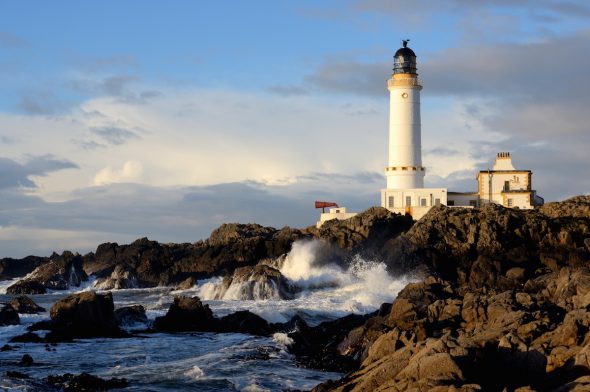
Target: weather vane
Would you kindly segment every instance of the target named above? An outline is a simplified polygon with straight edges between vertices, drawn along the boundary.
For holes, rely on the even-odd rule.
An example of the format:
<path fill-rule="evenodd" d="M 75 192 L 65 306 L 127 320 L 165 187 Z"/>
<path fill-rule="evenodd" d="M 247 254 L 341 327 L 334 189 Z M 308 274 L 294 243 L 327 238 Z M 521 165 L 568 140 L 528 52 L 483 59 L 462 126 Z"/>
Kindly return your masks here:
<path fill-rule="evenodd" d="M 406 48 L 408 43 L 410 40 L 411 39 L 404 39 L 406 40 L 402 40 L 403 46 L 405 48 Z"/>

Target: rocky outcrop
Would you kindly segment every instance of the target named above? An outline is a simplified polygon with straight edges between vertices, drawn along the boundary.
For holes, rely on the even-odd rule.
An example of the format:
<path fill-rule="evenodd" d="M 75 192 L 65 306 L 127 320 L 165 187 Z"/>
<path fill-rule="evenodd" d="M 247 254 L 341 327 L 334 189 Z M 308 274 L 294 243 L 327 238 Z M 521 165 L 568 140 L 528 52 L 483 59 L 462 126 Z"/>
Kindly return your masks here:
<path fill-rule="evenodd" d="M 251 300 L 282 299 L 292 299 L 298 290 L 295 286 L 276 269 L 266 265 L 258 265 L 237 268 L 231 277 L 224 277 L 215 287 L 210 299 Z"/>
<path fill-rule="evenodd" d="M 83 260 L 80 255 L 66 251 L 59 255 L 55 253 L 50 257 L 48 262 L 39 266 L 24 279 L 7 288 L 7 294 L 43 294 L 47 289 L 60 290 L 65 290 L 71 287 L 79 287 L 82 281 L 87 280 L 87 274 L 82 270 Z"/>
<path fill-rule="evenodd" d="M 0 261 L 0 265 L 4 265 L 9 277 L 20 271 L 16 267 L 22 261 L 22 275 L 31 271 L 26 266 L 35 265 L 36 269 L 30 277 L 20 281 L 9 289 L 10 294 L 25 294 L 42 293 L 47 289 L 60 289 L 78 285 L 77 281 L 86 279 L 85 274 L 97 276 L 96 288 L 102 290 L 137 287 L 152 287 L 160 285 L 175 286 L 189 278 L 202 279 L 217 276 L 231 276 L 237 268 L 257 265 L 260 261 L 274 268 L 273 260 L 279 260 L 289 252 L 294 241 L 304 239 L 320 239 L 334 247 L 333 251 L 340 249 L 339 258 L 347 258 L 346 252 L 355 252 L 367 257 L 381 257 L 387 243 L 409 228 L 413 222 L 411 218 L 394 214 L 382 208 L 372 208 L 348 220 L 327 222 L 319 230 L 314 226 L 301 230 L 285 227 L 280 230 L 255 224 L 226 223 L 213 231 L 208 239 L 191 244 L 161 244 L 143 237 L 128 245 L 105 243 L 98 246 L 95 252 L 82 257 L 83 273 L 79 268 L 79 257 L 67 252 L 60 256 L 54 254 L 49 259 L 39 258 L 28 258 L 20 260 L 5 259 Z M 68 261 L 75 259 L 73 275 Z"/>
<path fill-rule="evenodd" d="M 246 310 L 242 311 L 238 311 L 223 317 L 218 322 L 218 328 L 220 332 L 233 332 L 264 336 L 270 334 L 272 331 L 267 321 L 257 315 Z"/>
<path fill-rule="evenodd" d="M 139 281 L 134 271 L 127 265 L 118 264 L 108 277 L 97 278 L 93 284 L 93 288 L 100 290 L 125 289 L 135 288 L 139 287 Z"/>
<path fill-rule="evenodd" d="M 92 291 L 86 291 L 81 293 L 70 295 L 56 302 L 50 309 L 51 321 L 42 321 L 32 325 L 29 330 L 47 330 L 51 331 L 46 335 L 46 341 L 67 341 L 80 338 L 111 337 L 123 337 L 128 335 L 118 327 L 118 323 L 114 311 L 112 293 L 99 294 Z"/>
<path fill-rule="evenodd" d="M 566 201 L 560 208 L 569 209 L 571 217 L 555 218 L 544 214 L 541 210 L 523 210 L 507 209 L 497 205 L 487 205 L 480 209 L 449 208 L 441 205 L 434 207 L 412 228 L 388 244 L 384 257 L 392 271 L 407 271 L 421 266 L 449 281 L 476 287 L 483 285 L 507 288 L 512 288 L 527 281 L 535 271 L 540 270 L 547 272 L 556 271 L 565 266 L 577 267 L 584 264 L 590 255 L 588 236 L 590 231 L 590 218 L 581 213 L 575 213 L 575 206 L 582 203 Z"/>
<path fill-rule="evenodd" d="M 426 270 L 437 275 L 409 285 L 400 292 L 388 311 L 383 311 L 351 330 L 337 346 L 325 345 L 321 348 L 361 361 L 360 368 L 338 381 L 323 383 L 314 391 L 457 390 L 465 391 L 540 390 L 584 390 L 590 386 L 590 288 L 590 255 L 586 244 L 590 235 L 587 207 L 590 197 L 579 197 L 536 211 L 507 210 L 495 205 L 473 210 L 436 207 L 407 232 L 391 242 L 389 252 L 402 265 L 425 264 Z"/>
<path fill-rule="evenodd" d="M 174 301 L 165 315 L 156 318 L 154 322 L 154 328 L 158 330 L 172 332 L 197 331 L 217 331 L 217 319 L 215 319 L 208 305 L 203 305 L 198 297 L 175 296 Z"/>
<path fill-rule="evenodd" d="M 13 298 L 9 303 L 18 313 L 23 314 L 35 314 L 46 311 L 45 309 L 37 304 L 31 299 L 25 295 L 20 295 L 20 296 Z"/>
<path fill-rule="evenodd" d="M 145 308 L 141 305 L 137 304 L 135 305 L 125 306 L 115 310 L 115 317 L 117 321 L 118 325 L 129 325 L 142 324 L 147 323 L 148 319 L 147 318 Z"/>
<path fill-rule="evenodd" d="M 42 264 L 48 262 L 48 258 L 44 257 L 30 256 L 20 259 L 6 258 L 0 259 L 0 280 L 12 279 L 16 278 L 21 277 L 31 272 L 36 268 Z"/>
<path fill-rule="evenodd" d="M 14 325 L 18 325 L 20 323 L 20 319 L 18 314 L 16 310 L 9 304 L 0 305 L 0 326 Z"/>
<path fill-rule="evenodd" d="M 87 373 L 82 373 L 78 375 L 68 373 L 63 375 L 50 375 L 44 379 L 45 383 L 59 390 L 67 392 L 82 391 L 106 391 L 106 390 L 123 388 L 127 387 L 129 383 L 125 378 L 119 378 L 103 379 Z"/>
<path fill-rule="evenodd" d="M 314 226 L 306 228 L 303 233 L 308 233 L 317 239 L 321 239 L 334 244 L 340 248 L 349 251 L 372 254 L 381 252 L 381 248 L 388 242 L 395 238 L 400 234 L 408 230 L 413 225 L 413 221 L 411 217 L 392 213 L 386 209 L 381 207 L 373 207 L 347 220 L 333 220 L 325 222 L 319 229 Z"/>

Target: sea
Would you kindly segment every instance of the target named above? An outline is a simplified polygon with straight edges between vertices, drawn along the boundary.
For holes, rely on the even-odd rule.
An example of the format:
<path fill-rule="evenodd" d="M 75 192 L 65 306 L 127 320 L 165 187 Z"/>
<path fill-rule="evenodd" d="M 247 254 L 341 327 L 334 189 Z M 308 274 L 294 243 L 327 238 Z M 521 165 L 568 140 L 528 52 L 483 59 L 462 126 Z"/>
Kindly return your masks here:
<path fill-rule="evenodd" d="M 241 391 L 245 392 L 310 390 L 316 385 L 329 379 L 339 379 L 343 374 L 315 370 L 298 366 L 295 357 L 288 352 L 288 345 L 292 343 L 287 334 L 279 333 L 266 337 L 234 333 L 151 333 L 122 339 L 88 339 L 54 345 L 30 343 L 10 343 L 16 350 L 0 352 L 0 391 L 52 391 L 41 380 L 49 375 L 86 372 L 104 378 L 125 378 L 130 382 L 127 391 Z M 353 257 L 346 266 L 328 263 L 319 264 L 316 258 L 320 244 L 316 241 L 298 241 L 282 263 L 281 272 L 300 290 L 294 299 L 281 299 L 280 294 L 267 287 L 259 290 L 245 290 L 238 284 L 220 293 L 220 277 L 199 281 L 189 290 L 176 290 L 170 287 L 112 290 L 115 307 L 137 304 L 145 306 L 149 324 L 124 325 L 128 331 L 146 329 L 155 318 L 165 314 L 175 295 L 199 296 L 203 302 L 209 305 L 216 316 L 220 317 L 239 310 L 249 310 L 271 322 L 285 322 L 297 314 L 311 326 L 353 313 L 362 314 L 374 311 L 384 302 L 391 302 L 397 294 L 413 278 L 405 276 L 395 277 L 388 274 L 386 267 L 382 262 Z M 0 327 L 0 346 L 7 344 L 10 338 L 26 332 L 26 327 L 37 321 L 48 319 L 51 305 L 69 294 L 93 289 L 93 276 L 81 286 L 65 291 L 52 291 L 46 294 L 29 296 L 48 311 L 35 315 L 20 314 L 21 325 Z M 11 300 L 5 289 L 17 280 L 0 281 L 0 303 Z M 33 366 L 23 367 L 17 365 L 24 354 L 32 355 L 34 362 Z M 23 380 L 6 377 L 6 371 L 16 371 L 26 374 L 30 378 Z"/>

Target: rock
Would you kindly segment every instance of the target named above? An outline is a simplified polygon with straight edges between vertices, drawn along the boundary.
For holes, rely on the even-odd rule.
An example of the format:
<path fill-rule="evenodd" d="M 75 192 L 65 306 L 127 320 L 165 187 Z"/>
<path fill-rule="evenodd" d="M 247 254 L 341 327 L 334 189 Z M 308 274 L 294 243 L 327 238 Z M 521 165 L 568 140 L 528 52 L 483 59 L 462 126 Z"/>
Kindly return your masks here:
<path fill-rule="evenodd" d="M 249 300 L 288 299 L 292 299 L 298 290 L 295 286 L 276 269 L 266 265 L 258 265 L 237 268 L 231 277 L 224 277 L 222 281 L 217 285 L 212 299 Z"/>
<path fill-rule="evenodd" d="M 403 215 L 395 214 L 382 207 L 373 207 L 347 220 L 333 220 L 326 222 L 318 229 L 314 226 L 307 228 L 306 231 L 310 233 L 316 238 L 320 238 L 334 244 L 338 245 L 339 248 L 349 250 L 359 250 L 359 248 L 372 248 L 376 246 L 381 246 L 386 242 L 407 230 L 413 225 L 413 221 L 411 217 Z"/>
<path fill-rule="evenodd" d="M 29 377 L 28 375 L 21 372 L 15 371 L 7 371 L 6 374 L 6 376 L 11 378 L 18 379 L 28 379 Z"/>
<path fill-rule="evenodd" d="M 586 195 L 582 196 L 575 196 L 564 201 L 548 203 L 539 208 L 540 212 L 552 218 L 577 217 L 590 218 L 590 195 Z"/>
<path fill-rule="evenodd" d="M 192 277 L 188 277 L 176 286 L 175 290 L 187 290 L 193 288 L 196 284 L 196 282 L 194 278 Z"/>
<path fill-rule="evenodd" d="M 154 328 L 163 331 L 174 331 L 178 332 L 187 331 L 215 331 L 217 328 L 217 321 L 214 317 L 208 305 L 203 305 L 198 297 L 175 296 L 174 301 L 165 316 L 157 317 L 154 323 Z"/>
<path fill-rule="evenodd" d="M 27 332 L 27 333 L 20 335 L 14 337 L 9 340 L 9 342 L 14 343 L 40 343 L 44 341 L 41 337 L 36 334 L 32 332 Z"/>
<path fill-rule="evenodd" d="M 93 283 L 93 287 L 99 290 L 127 289 L 139 287 L 138 279 L 134 271 L 129 266 L 118 264 L 114 269 L 110 276 L 103 278 L 99 278 Z"/>
<path fill-rule="evenodd" d="M 6 291 L 7 294 L 15 295 L 22 294 L 46 294 L 47 291 L 44 285 L 39 282 L 35 281 L 21 280 L 8 287 Z"/>
<path fill-rule="evenodd" d="M 0 348 L 0 352 L 10 351 L 14 350 L 14 347 L 7 344 L 5 344 L 1 347 Z"/>
<path fill-rule="evenodd" d="M 50 309 L 51 324 L 50 326 L 51 330 L 46 339 L 53 340 L 68 340 L 78 338 L 111 337 L 121 337 L 126 335 L 123 331 L 119 329 L 115 316 L 112 295 L 110 292 L 102 294 L 98 294 L 92 291 L 87 291 L 70 295 L 56 302 Z"/>
<path fill-rule="evenodd" d="M 268 322 L 259 316 L 246 310 L 242 311 L 239 311 L 223 317 L 219 321 L 219 330 L 223 332 L 234 332 L 251 334 L 256 335 L 268 335 L 271 331 Z"/>
<path fill-rule="evenodd" d="M 86 373 L 75 375 L 67 373 L 63 375 L 50 375 L 43 380 L 49 385 L 64 391 L 66 392 L 83 391 L 103 391 L 113 389 L 126 388 L 129 384 L 125 378 L 120 378 L 102 379 L 96 376 Z"/>
<path fill-rule="evenodd" d="M 32 365 L 33 365 L 34 361 L 32 357 L 28 354 L 24 354 L 21 360 L 18 364 L 19 366 L 28 367 Z"/>
<path fill-rule="evenodd" d="M 4 280 L 17 278 L 26 275 L 42 264 L 47 262 L 49 258 L 43 257 L 32 256 L 28 256 L 22 259 L 5 258 L 0 259 L 0 280 Z"/>
<path fill-rule="evenodd" d="M 16 310 L 9 304 L 4 304 L 0 309 L 0 326 L 15 325 L 20 324 L 20 319 L 18 314 Z"/>
<path fill-rule="evenodd" d="M 119 308 L 115 310 L 115 317 L 117 321 L 118 325 L 126 325 L 143 324 L 148 322 L 147 318 L 145 308 L 141 305 L 136 304 Z"/>
<path fill-rule="evenodd" d="M 42 287 L 45 289 L 61 290 L 65 290 L 71 287 L 79 287 L 82 281 L 86 280 L 87 276 L 82 267 L 83 263 L 83 258 L 79 255 L 66 251 L 59 255 L 55 253 L 49 258 L 49 261 L 39 266 L 24 279 L 7 288 L 7 294 L 36 294 L 44 293 Z"/>
<path fill-rule="evenodd" d="M 10 305 L 20 314 L 35 314 L 46 311 L 45 309 L 37 304 L 31 299 L 25 295 L 21 295 L 15 298 L 10 301 Z"/>

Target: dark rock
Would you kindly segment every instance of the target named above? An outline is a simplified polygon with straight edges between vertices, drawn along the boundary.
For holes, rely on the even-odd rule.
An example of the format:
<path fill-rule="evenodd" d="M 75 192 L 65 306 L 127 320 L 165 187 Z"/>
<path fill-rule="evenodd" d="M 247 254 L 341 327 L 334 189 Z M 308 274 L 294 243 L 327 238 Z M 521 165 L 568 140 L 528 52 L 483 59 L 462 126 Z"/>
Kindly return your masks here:
<path fill-rule="evenodd" d="M 47 262 L 49 258 L 43 257 L 32 256 L 28 256 L 22 259 L 5 258 L 0 259 L 0 280 L 12 279 L 20 277 L 25 275 L 31 272 L 36 268 L 42 264 Z"/>
<path fill-rule="evenodd" d="M 44 308 L 38 305 L 31 299 L 25 295 L 21 295 L 15 298 L 10 301 L 10 305 L 20 314 L 34 314 L 46 311 Z"/>
<path fill-rule="evenodd" d="M 220 332 L 234 332 L 251 334 L 256 335 L 268 335 L 271 331 L 268 322 L 259 316 L 247 310 L 239 311 L 223 317 L 218 322 Z"/>
<path fill-rule="evenodd" d="M 157 317 L 154 322 L 154 328 L 163 331 L 213 331 L 217 329 L 217 321 L 214 317 L 208 305 L 203 305 L 198 297 L 175 296 L 174 301 L 165 316 Z"/>
<path fill-rule="evenodd" d="M 145 308 L 141 305 L 132 305 L 115 309 L 115 315 L 116 319 L 119 325 L 125 325 L 142 324 L 147 322 L 147 318 Z"/>
<path fill-rule="evenodd" d="M 21 360 L 18 364 L 19 366 L 28 367 L 32 365 L 33 365 L 34 361 L 32 357 L 28 354 L 24 354 Z"/>
<path fill-rule="evenodd" d="M 15 371 L 7 371 L 6 374 L 6 376 L 11 378 L 18 379 L 27 379 L 30 377 L 26 374 L 21 372 Z"/>
<path fill-rule="evenodd" d="M 358 365 L 357 360 L 348 356 L 342 355 L 338 352 L 338 345 L 347 335 L 349 331 L 360 326 L 368 320 L 370 316 L 349 315 L 336 320 L 322 323 L 314 327 L 308 327 L 304 324 L 297 330 L 287 334 L 295 342 L 288 347 L 290 352 L 296 356 L 299 363 L 305 366 L 326 371 L 332 371 L 345 372 L 355 369 Z"/>
<path fill-rule="evenodd" d="M 45 289 L 64 290 L 74 287 L 79 287 L 82 281 L 88 278 L 82 267 L 83 263 L 83 258 L 79 255 L 75 255 L 68 251 L 64 251 L 61 256 L 55 253 L 49 258 L 49 261 L 43 264 L 38 267 L 24 279 L 7 288 L 7 294 L 39 294 L 44 293 L 41 287 Z"/>
<path fill-rule="evenodd" d="M 64 298 L 55 303 L 50 310 L 51 322 L 50 328 L 51 332 L 45 337 L 49 340 L 54 340 L 58 341 L 76 338 L 111 337 L 121 337 L 126 335 L 118 326 L 115 316 L 112 295 L 110 292 L 103 294 L 98 294 L 92 291 L 86 291 L 81 293 L 71 295 Z"/>
<path fill-rule="evenodd" d="M 15 295 L 22 294 L 46 294 L 47 291 L 44 285 L 39 282 L 35 281 L 25 280 L 21 280 L 10 286 L 6 290 L 7 294 Z"/>
<path fill-rule="evenodd" d="M 196 282 L 194 278 L 193 277 L 189 277 L 187 278 L 181 282 L 176 286 L 176 290 L 187 290 L 193 288 L 196 284 Z"/>
<path fill-rule="evenodd" d="M 66 392 L 83 391 L 103 391 L 113 389 L 124 388 L 129 385 L 128 381 L 124 378 L 119 378 L 103 379 L 87 373 L 82 373 L 78 375 L 74 375 L 69 373 L 62 375 L 51 375 L 44 379 L 47 384 Z"/>
<path fill-rule="evenodd" d="M 41 337 L 36 334 L 32 332 L 27 332 L 27 333 L 20 335 L 14 337 L 9 340 L 12 343 L 40 343 L 44 341 Z"/>
<path fill-rule="evenodd" d="M 0 348 L 0 352 L 10 351 L 14 350 L 14 347 L 7 344 L 5 344 L 1 347 Z"/>
<path fill-rule="evenodd" d="M 18 325 L 20 323 L 20 319 L 18 314 L 16 310 L 9 304 L 4 304 L 0 309 L 0 326 L 14 325 Z"/>
<path fill-rule="evenodd" d="M 256 265 L 237 268 L 231 277 L 224 277 L 221 283 L 216 287 L 216 291 L 213 299 L 256 300 L 277 299 L 292 299 L 298 290 L 295 286 L 276 269 L 266 265 Z M 230 299 L 226 296 L 230 293 Z"/>
<path fill-rule="evenodd" d="M 99 290 L 126 289 L 135 288 L 139 287 L 139 281 L 135 273 L 132 268 L 126 265 L 120 264 L 115 267 L 113 271 L 109 277 L 99 278 L 93 283 L 93 287 Z"/>

